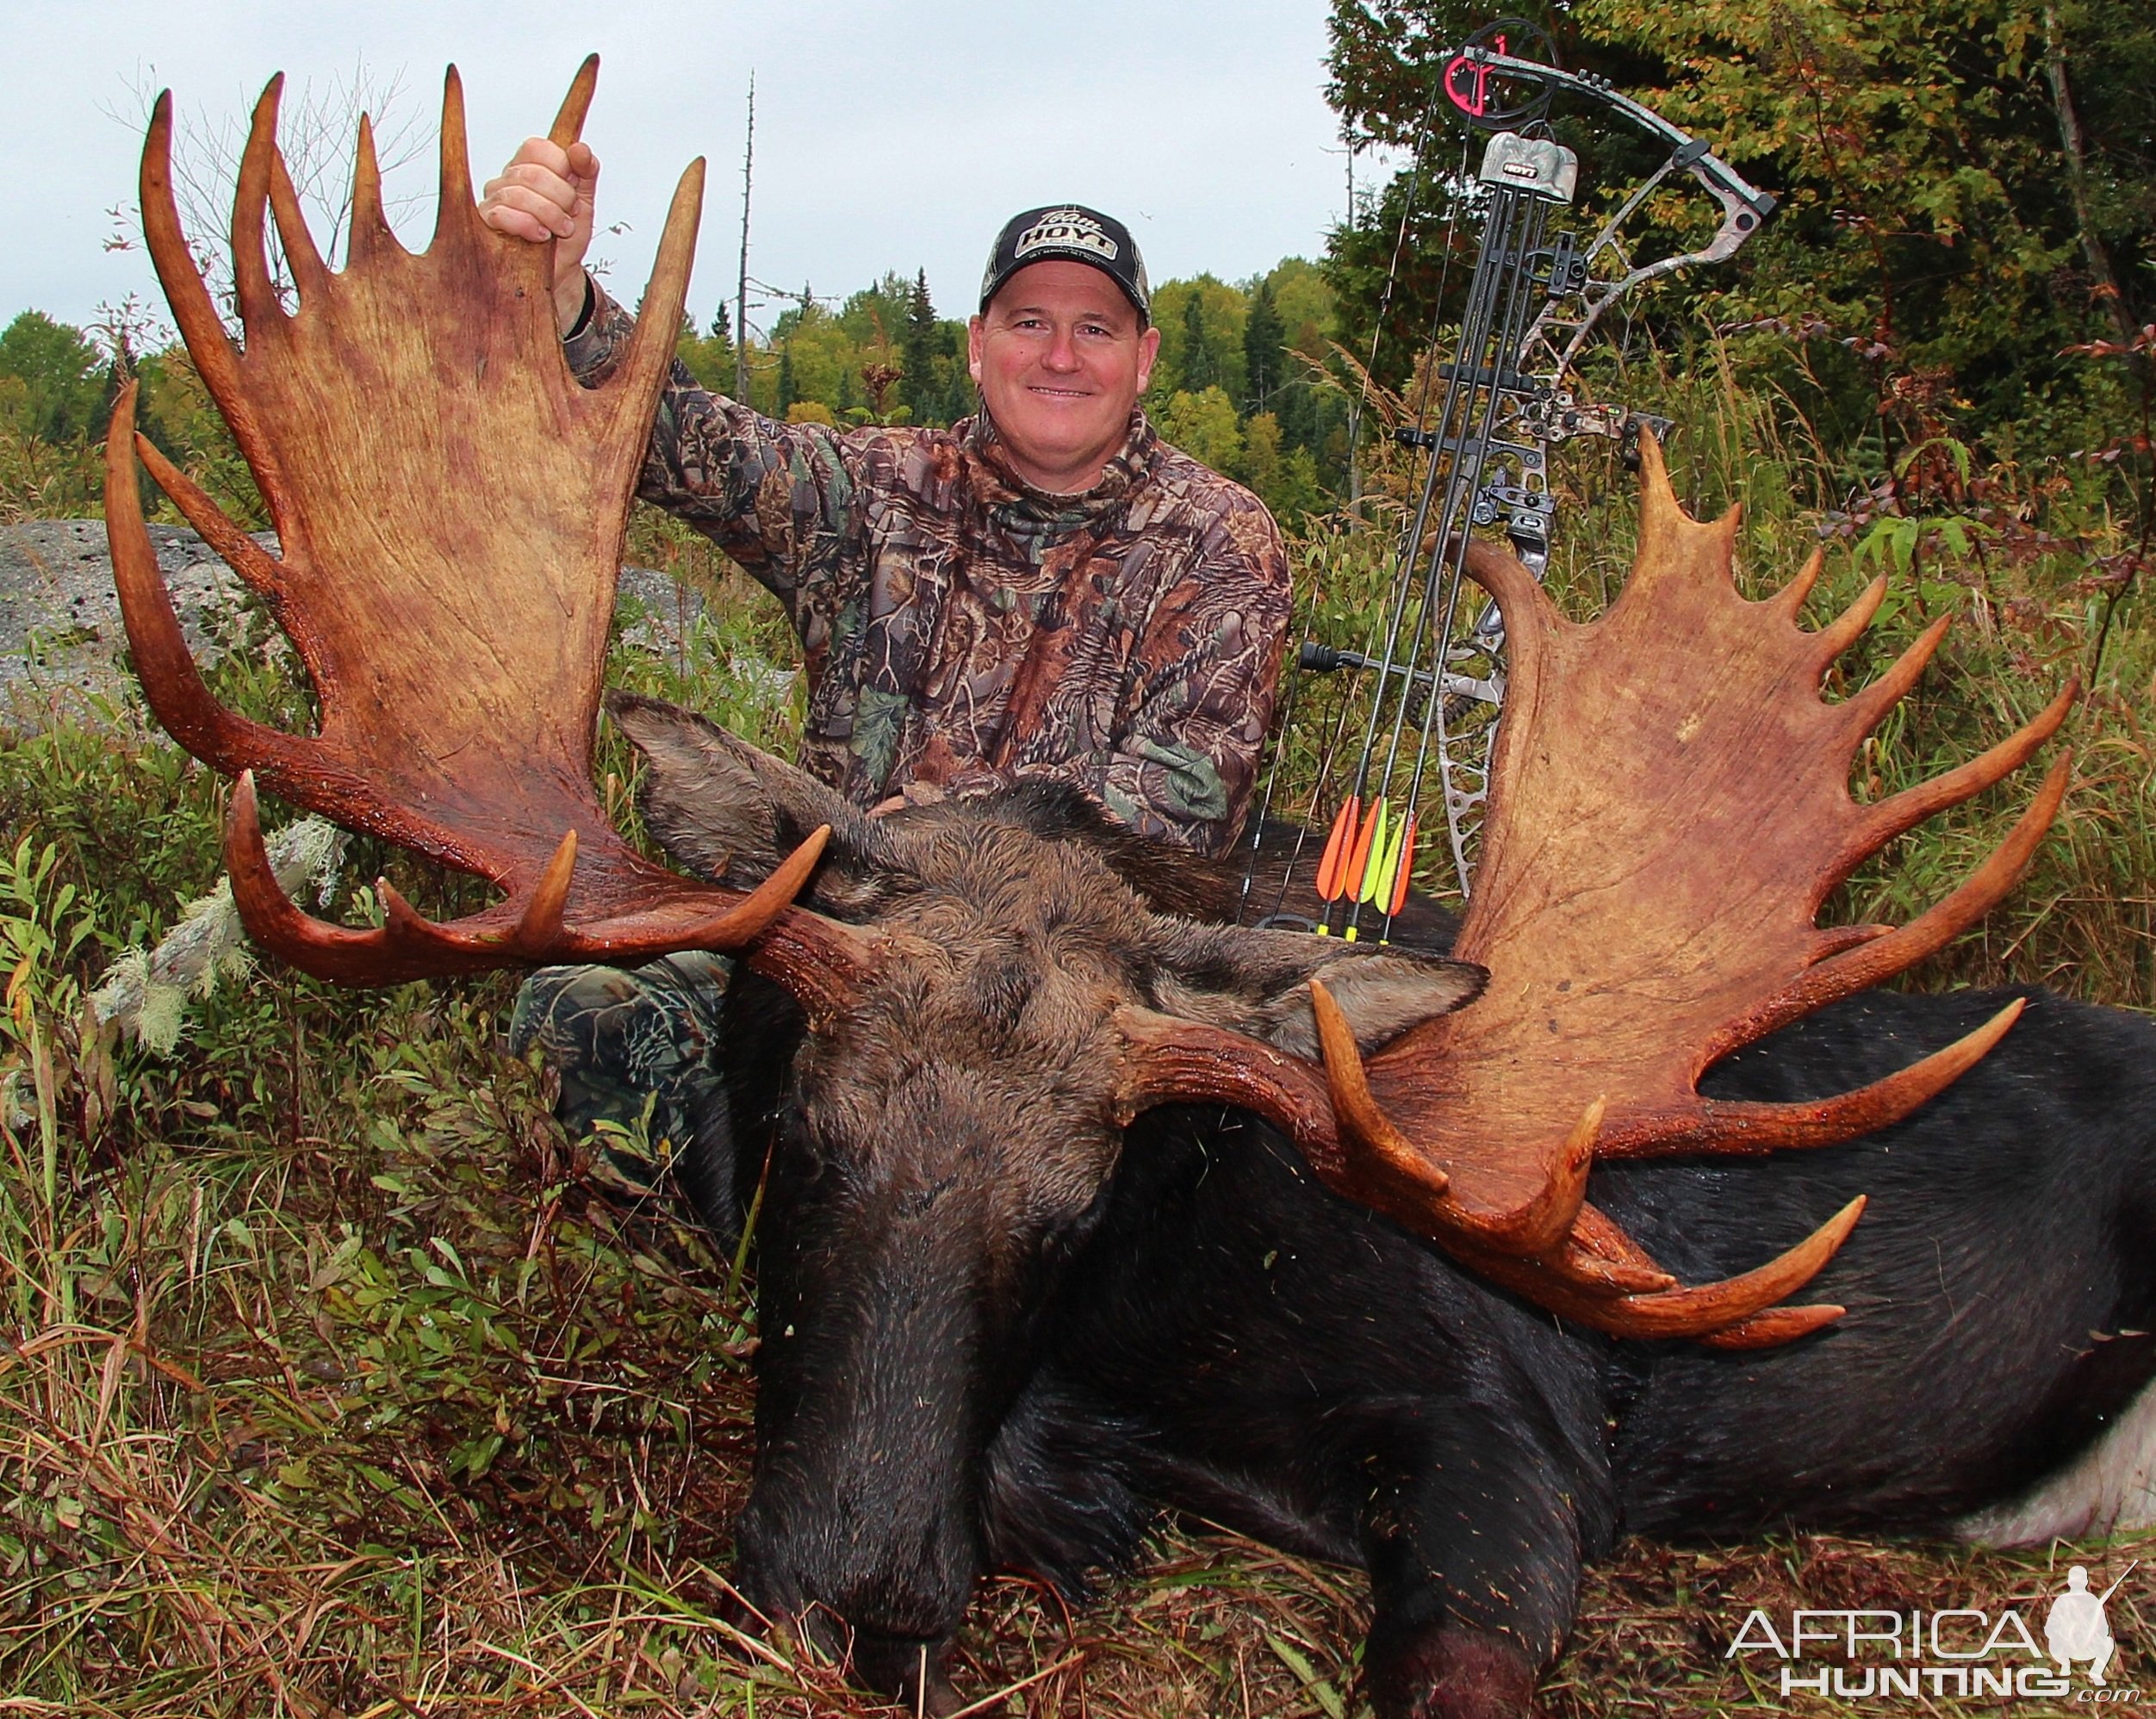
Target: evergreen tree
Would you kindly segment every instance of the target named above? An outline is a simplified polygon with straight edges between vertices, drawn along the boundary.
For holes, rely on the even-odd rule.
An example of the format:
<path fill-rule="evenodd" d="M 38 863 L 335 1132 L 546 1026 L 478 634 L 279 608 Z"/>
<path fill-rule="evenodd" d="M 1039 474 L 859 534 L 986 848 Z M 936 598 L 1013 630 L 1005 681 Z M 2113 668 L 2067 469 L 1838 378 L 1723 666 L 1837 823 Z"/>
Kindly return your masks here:
<path fill-rule="evenodd" d="M 1197 395 L 1220 381 L 1218 366 L 1209 345 L 1201 296 L 1194 290 L 1185 299 L 1183 313 L 1183 339 L 1180 391 Z"/>
<path fill-rule="evenodd" d="M 947 386 L 938 370 L 941 330 L 931 301 L 924 269 L 919 271 L 910 292 L 906 313 L 900 337 L 901 395 L 914 425 L 948 421 L 943 411 Z"/>
<path fill-rule="evenodd" d="M 1246 413 L 1256 413 L 1269 410 L 1274 395 L 1287 380 L 1284 327 L 1277 313 L 1271 282 L 1260 280 L 1253 295 L 1243 338 L 1246 364 Z"/>

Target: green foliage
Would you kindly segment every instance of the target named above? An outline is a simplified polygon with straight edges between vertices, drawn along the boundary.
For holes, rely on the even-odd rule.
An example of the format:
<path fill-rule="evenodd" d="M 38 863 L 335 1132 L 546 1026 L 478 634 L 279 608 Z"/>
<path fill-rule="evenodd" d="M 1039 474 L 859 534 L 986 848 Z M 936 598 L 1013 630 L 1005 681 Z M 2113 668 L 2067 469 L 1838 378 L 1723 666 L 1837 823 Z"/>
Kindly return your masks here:
<path fill-rule="evenodd" d="M 121 369 L 104 357 L 89 336 L 33 311 L 19 315 L 0 338 L 0 523 L 23 518 L 94 517 L 103 491 L 103 438 Z M 266 512 L 238 448 L 182 347 L 133 358 L 123 338 L 116 342 L 140 386 L 137 427 L 248 530 L 267 525 Z M 138 475 L 152 518 L 175 524 L 181 517 L 139 466 Z"/>
<path fill-rule="evenodd" d="M 1248 395 L 1244 340 L 1249 310 L 1249 294 L 1205 273 L 1190 280 L 1164 282 L 1153 293 L 1153 319 L 1161 333 L 1160 352 L 1152 386 L 1155 396 L 1165 397 L 1178 393 L 1199 394 L 1209 388 L 1221 388 L 1233 401 L 1241 401 Z"/>
<path fill-rule="evenodd" d="M 730 307 L 721 304 L 706 332 L 699 335 L 685 317 L 684 328 L 676 345 L 676 355 L 702 387 L 715 392 L 730 394 L 735 385 L 736 352 Z"/>
<path fill-rule="evenodd" d="M 1225 388 L 1214 383 L 1197 394 L 1176 392 L 1159 407 L 1157 421 L 1159 432 L 1169 443 L 1217 470 L 1233 474 L 1243 467 L 1244 438 L 1233 400 Z"/>
<path fill-rule="evenodd" d="M 109 400 L 109 366 L 84 334 L 32 309 L 16 316 L 0 334 L 0 521 L 35 517 L 72 517 L 84 514 L 102 487 L 96 449 Z"/>
<path fill-rule="evenodd" d="M 2132 390 L 2070 357 L 2068 347 L 2156 320 L 2156 153 L 2150 151 L 2147 91 L 2156 73 L 2156 24 L 2108 9 L 1907 0 L 1884 8 L 1826 0 L 1764 8 L 1724 0 L 1685 8 L 1642 8 L 1625 0 L 1589 0 L 1545 17 L 1566 65 L 1598 72 L 1714 146 L 1783 200 L 1735 265 L 1662 282 L 1636 311 L 1667 341 L 1703 306 L 1716 324 L 1752 331 L 1736 348 L 1740 381 L 1782 389 L 1831 456 L 1886 467 L 1896 449 L 1932 433 L 1911 401 L 1998 451 L 2099 444 L 2115 437 Z M 1433 310 L 1446 205 L 1438 184 L 1463 142 L 1461 130 L 1429 115 L 1441 55 L 1486 18 L 1449 0 L 1333 0 L 1331 97 L 1355 136 L 1423 148 L 1416 214 L 1377 372 L 1388 382 L 1404 375 Z M 1403 175 L 1334 246 L 1331 266 L 1359 340 L 1367 340 L 1407 189 Z M 1656 158 L 1593 115 L 1559 106 L 1556 128 L 1582 155 L 1582 186 L 1598 206 Z M 1687 236 L 1706 217 L 1668 198 L 1649 212 L 1657 242 Z"/>
<path fill-rule="evenodd" d="M 923 271 L 919 272 L 909 295 L 900 335 L 899 363 L 904 400 L 910 421 L 919 424 L 949 424 L 973 410 L 973 388 L 965 364 L 965 325 L 936 317 Z"/>
<path fill-rule="evenodd" d="M 104 407 L 109 405 L 109 365 L 95 344 L 82 333 L 33 309 L 18 314 L 0 334 L 0 377 L 18 385 L 0 393 L 0 422 L 11 435 L 55 444 L 82 440 L 101 431 Z"/>

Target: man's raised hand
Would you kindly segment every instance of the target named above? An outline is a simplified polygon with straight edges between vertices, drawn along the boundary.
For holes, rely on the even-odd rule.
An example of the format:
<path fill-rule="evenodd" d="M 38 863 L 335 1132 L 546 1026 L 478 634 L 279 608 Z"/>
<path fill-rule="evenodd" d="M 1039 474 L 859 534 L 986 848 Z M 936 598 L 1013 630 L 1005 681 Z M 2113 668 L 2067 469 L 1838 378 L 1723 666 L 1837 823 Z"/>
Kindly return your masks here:
<path fill-rule="evenodd" d="M 479 209 L 482 220 L 500 233 L 535 243 L 556 240 L 552 289 L 559 329 L 566 335 L 581 313 L 585 297 L 585 278 L 581 264 L 593 233 L 594 191 L 600 165 L 589 146 L 580 140 L 565 149 L 546 139 L 535 137 L 525 141 L 501 174 L 487 182 Z"/>

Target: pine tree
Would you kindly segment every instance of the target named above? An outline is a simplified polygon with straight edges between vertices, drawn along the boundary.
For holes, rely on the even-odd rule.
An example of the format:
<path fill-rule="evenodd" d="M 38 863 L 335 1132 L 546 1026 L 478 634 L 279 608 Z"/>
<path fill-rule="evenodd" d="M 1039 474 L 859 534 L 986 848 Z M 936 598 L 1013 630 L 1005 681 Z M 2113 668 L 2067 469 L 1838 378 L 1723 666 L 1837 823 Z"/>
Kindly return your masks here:
<path fill-rule="evenodd" d="M 1244 345 L 1246 375 L 1246 413 L 1256 413 L 1270 409 L 1271 396 L 1287 380 L 1284 351 L 1285 329 L 1277 310 L 1270 282 L 1261 281 L 1253 295 L 1245 329 Z"/>
<path fill-rule="evenodd" d="M 1183 315 L 1183 341 L 1181 389 L 1196 394 L 1219 382 L 1218 370 L 1208 338 L 1200 294 L 1195 289 L 1186 296 Z"/>
<path fill-rule="evenodd" d="M 902 370 L 901 395 L 916 425 L 945 421 L 942 411 L 944 389 L 940 384 L 936 363 L 941 332 L 923 270 L 920 270 L 911 289 L 899 343 Z"/>

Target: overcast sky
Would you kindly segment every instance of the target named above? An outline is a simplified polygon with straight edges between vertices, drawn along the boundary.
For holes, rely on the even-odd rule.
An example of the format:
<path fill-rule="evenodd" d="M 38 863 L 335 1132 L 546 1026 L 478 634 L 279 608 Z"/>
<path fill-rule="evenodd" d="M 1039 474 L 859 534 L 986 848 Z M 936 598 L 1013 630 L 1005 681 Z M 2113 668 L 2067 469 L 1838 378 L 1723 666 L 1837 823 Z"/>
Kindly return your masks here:
<path fill-rule="evenodd" d="M 1003 218 L 1035 202 L 1069 199 L 1096 204 L 1131 225 L 1156 282 L 1205 270 L 1242 279 L 1289 255 L 1315 256 L 1344 205 L 1345 164 L 1323 95 L 1324 0 L 1092 0 L 1081 7 L 991 0 L 698 0 L 532 1 L 381 0 L 331 6 L 284 0 L 0 0 L 5 43 L 0 83 L 0 323 L 28 307 L 80 325 L 131 290 L 162 304 L 140 252 L 107 250 L 112 205 L 133 201 L 144 92 L 171 86 L 183 121 L 207 130 L 245 112 L 271 72 L 322 92 L 361 65 L 376 83 L 402 78 L 404 114 L 432 121 L 444 65 L 457 63 L 467 88 L 475 183 L 494 171 L 526 133 L 544 129 L 581 57 L 597 49 L 603 68 L 586 134 L 602 159 L 600 220 L 627 224 L 596 245 L 624 298 L 641 289 L 668 195 L 687 160 L 705 154 L 711 168 L 690 308 L 700 325 L 731 291 L 739 231 L 744 94 L 753 68 L 757 115 L 750 273 L 790 289 L 842 295 L 890 270 L 926 270 L 940 311 L 968 312 L 989 241 Z M 403 220 L 407 239 L 424 239 L 432 200 Z"/>

